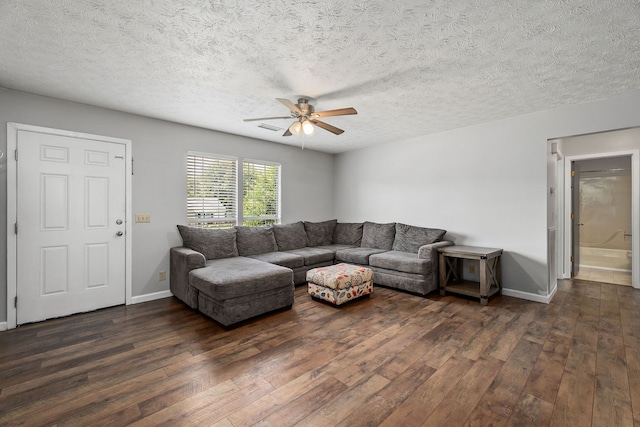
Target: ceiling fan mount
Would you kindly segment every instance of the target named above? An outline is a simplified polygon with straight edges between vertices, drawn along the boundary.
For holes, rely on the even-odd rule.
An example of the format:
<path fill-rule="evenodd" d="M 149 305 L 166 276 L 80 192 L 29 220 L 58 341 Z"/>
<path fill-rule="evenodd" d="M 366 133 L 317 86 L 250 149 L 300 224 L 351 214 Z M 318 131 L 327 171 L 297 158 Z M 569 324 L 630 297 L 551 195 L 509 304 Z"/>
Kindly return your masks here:
<path fill-rule="evenodd" d="M 313 134 L 314 130 L 314 125 L 337 135 L 343 134 L 343 130 L 317 119 L 330 116 L 353 115 L 358 113 L 353 107 L 330 110 L 316 112 L 314 107 L 310 102 L 310 98 L 304 97 L 299 97 L 296 105 L 287 99 L 281 98 L 275 98 L 281 103 L 290 110 L 290 116 L 280 117 L 268 117 L 248 119 L 244 119 L 245 122 L 266 120 L 285 119 L 291 118 L 295 119 L 294 123 L 290 125 L 283 135 L 284 136 L 299 135 L 301 132 L 307 135 Z"/>

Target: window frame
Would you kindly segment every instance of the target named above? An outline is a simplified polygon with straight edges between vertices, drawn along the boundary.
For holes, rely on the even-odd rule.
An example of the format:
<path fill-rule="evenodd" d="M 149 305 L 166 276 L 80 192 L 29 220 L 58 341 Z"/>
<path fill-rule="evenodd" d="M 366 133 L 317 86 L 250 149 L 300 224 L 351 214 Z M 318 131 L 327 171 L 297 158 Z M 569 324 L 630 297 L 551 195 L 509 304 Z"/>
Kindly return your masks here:
<path fill-rule="evenodd" d="M 280 224 L 282 216 L 282 164 L 278 162 L 268 161 L 251 158 L 247 158 L 188 150 L 186 159 L 187 201 L 186 224 L 190 226 L 204 228 L 230 228 L 237 225 L 243 225 L 248 221 L 271 221 L 275 224 Z M 216 161 L 230 161 L 234 162 L 235 172 L 234 201 L 235 199 L 235 214 L 233 218 L 228 216 L 223 218 L 207 217 L 204 208 L 202 218 L 198 219 L 191 214 L 194 209 L 190 208 L 189 184 L 191 176 L 190 165 L 190 157 L 201 158 L 207 159 L 212 163 Z M 244 176 L 245 163 L 260 165 L 265 167 L 274 166 L 277 168 L 276 196 L 276 211 L 275 215 L 254 216 L 244 216 L 244 207 L 245 203 L 244 196 L 245 183 Z"/>

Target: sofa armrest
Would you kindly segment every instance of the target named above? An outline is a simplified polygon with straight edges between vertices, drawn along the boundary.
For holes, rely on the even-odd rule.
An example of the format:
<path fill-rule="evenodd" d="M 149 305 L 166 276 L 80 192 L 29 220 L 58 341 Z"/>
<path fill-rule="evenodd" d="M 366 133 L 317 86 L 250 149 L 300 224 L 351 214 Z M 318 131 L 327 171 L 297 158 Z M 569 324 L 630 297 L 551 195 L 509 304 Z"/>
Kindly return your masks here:
<path fill-rule="evenodd" d="M 431 260 L 434 266 L 438 266 L 438 249 L 440 248 L 454 245 L 454 243 L 450 241 L 443 241 L 425 245 L 421 246 L 418 251 L 418 258 Z"/>
<path fill-rule="evenodd" d="M 198 293 L 196 289 L 190 286 L 189 281 L 189 272 L 194 269 L 204 267 L 206 262 L 205 256 L 201 253 L 191 249 L 183 247 L 175 247 L 170 249 L 170 289 L 173 295 L 195 310 L 198 306 Z"/>

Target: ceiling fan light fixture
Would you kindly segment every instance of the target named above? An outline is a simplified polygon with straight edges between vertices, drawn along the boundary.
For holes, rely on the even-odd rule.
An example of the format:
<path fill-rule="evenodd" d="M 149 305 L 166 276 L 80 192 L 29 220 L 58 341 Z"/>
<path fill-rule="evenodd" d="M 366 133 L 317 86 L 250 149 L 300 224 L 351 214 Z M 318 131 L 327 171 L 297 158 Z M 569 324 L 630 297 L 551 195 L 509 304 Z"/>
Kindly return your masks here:
<path fill-rule="evenodd" d="M 294 135 L 299 135 L 302 130 L 302 125 L 300 121 L 296 121 L 289 127 L 289 131 Z"/>
<path fill-rule="evenodd" d="M 305 135 L 309 136 L 313 134 L 314 132 L 314 127 L 312 123 L 309 120 L 305 119 L 302 123 L 302 128 Z"/>

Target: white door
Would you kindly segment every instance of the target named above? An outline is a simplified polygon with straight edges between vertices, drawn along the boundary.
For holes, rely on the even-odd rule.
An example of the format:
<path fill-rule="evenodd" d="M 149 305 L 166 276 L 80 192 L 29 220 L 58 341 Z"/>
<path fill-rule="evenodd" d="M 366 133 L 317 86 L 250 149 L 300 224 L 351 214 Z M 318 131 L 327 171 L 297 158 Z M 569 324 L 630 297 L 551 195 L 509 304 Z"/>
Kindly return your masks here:
<path fill-rule="evenodd" d="M 126 237 L 125 233 L 126 197 L 126 148 L 124 144 L 20 130 L 17 140 L 17 325 L 125 303 Z"/>

